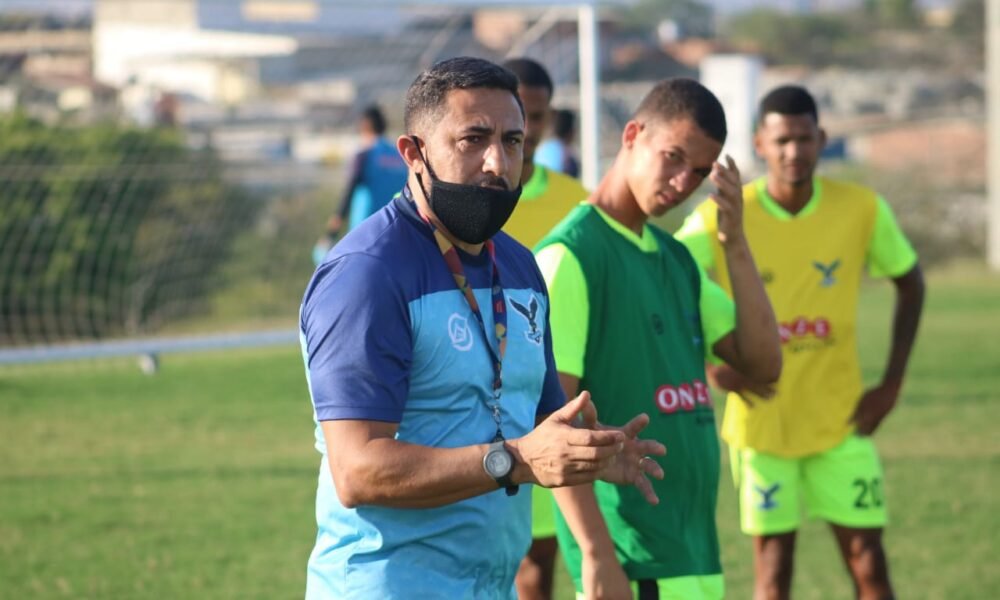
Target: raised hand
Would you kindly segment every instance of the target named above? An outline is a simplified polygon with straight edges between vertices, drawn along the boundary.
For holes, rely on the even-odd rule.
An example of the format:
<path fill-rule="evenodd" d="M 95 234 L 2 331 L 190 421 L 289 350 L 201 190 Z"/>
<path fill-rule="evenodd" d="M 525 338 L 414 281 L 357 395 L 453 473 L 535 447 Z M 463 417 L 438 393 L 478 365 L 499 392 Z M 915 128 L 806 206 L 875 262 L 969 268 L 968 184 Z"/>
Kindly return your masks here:
<path fill-rule="evenodd" d="M 719 241 L 724 245 L 730 242 L 742 239 L 744 235 L 743 224 L 743 204 L 742 183 L 739 171 L 735 162 L 730 156 L 725 155 L 726 165 L 716 162 L 708 178 L 716 185 L 716 192 L 710 196 L 716 203 L 718 207 L 718 233 Z"/>

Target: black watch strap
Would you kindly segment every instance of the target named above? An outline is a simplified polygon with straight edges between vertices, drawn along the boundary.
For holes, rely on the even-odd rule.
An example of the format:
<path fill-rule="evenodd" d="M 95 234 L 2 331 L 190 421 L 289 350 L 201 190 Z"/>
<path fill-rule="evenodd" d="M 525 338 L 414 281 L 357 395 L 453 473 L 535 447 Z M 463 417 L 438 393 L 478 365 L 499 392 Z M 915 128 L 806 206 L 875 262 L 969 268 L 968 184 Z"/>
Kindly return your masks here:
<path fill-rule="evenodd" d="M 512 496 L 517 494 L 519 490 L 519 486 L 513 483 L 514 455 L 507 450 L 504 440 L 498 440 L 490 444 L 488 452 L 494 452 L 498 451 L 506 453 L 510 457 L 511 467 L 509 471 L 504 475 L 494 478 L 500 488 L 504 488 L 507 496 Z"/>
<path fill-rule="evenodd" d="M 516 495 L 520 487 L 512 482 L 512 476 L 513 468 L 510 474 L 496 479 L 500 487 L 504 488 L 507 495 L 510 496 Z"/>

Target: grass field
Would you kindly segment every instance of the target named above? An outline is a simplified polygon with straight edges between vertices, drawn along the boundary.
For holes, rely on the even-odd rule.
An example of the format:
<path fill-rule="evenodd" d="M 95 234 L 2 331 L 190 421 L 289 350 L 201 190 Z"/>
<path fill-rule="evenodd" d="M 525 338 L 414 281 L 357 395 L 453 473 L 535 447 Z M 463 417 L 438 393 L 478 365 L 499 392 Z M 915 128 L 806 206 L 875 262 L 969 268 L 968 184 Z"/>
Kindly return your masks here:
<path fill-rule="evenodd" d="M 0 369 L 0 598 L 298 598 L 303 594 L 304 566 L 314 536 L 313 497 L 318 460 L 311 444 L 311 414 L 296 348 L 167 356 L 155 378 L 141 375 L 130 360 Z M 1000 403 L 1000 279 L 972 266 L 934 274 L 920 339 L 901 406 L 878 435 L 887 473 L 886 492 L 893 509 L 887 544 L 900 598 L 984 599 L 1000 594 L 1000 517 L 995 496 L 1000 465 Z M 830 537 L 820 524 L 810 523 L 801 533 L 795 591 L 796 598 L 849 598 L 852 593 Z M 749 542 L 738 533 L 733 486 L 722 480 L 719 517 L 729 598 L 749 598 L 751 581 Z M 887 285 L 866 287 L 861 316 L 862 357 L 868 379 L 877 378 L 886 352 L 891 295 Z M 564 575 L 560 576 L 559 598 L 572 598 Z"/>

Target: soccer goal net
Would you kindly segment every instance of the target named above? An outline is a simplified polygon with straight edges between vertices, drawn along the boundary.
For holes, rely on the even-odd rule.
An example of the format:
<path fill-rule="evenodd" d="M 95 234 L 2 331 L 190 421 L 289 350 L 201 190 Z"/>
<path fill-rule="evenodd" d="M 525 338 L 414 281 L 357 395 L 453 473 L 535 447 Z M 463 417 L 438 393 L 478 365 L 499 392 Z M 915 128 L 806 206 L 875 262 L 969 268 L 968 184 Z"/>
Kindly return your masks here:
<path fill-rule="evenodd" d="M 532 57 L 546 66 L 556 83 L 555 106 L 581 111 L 581 8 L 563 2 L 490 4 L 485 9 L 466 3 L 268 1 L 218 2 L 191 0 L 122 2 L 95 0 L 89 48 L 81 50 L 91 68 L 75 79 L 61 78 L 5 54 L 0 85 L 0 111 L 0 364 L 56 356 L 144 352 L 188 347 L 177 339 L 214 340 L 216 335 L 240 332 L 251 343 L 293 342 L 299 301 L 313 268 L 313 246 L 342 197 L 346 165 L 359 145 L 356 121 L 365 106 L 379 104 L 387 118 L 390 139 L 401 133 L 403 96 L 416 74 L 442 58 L 467 54 L 500 61 L 512 55 Z M 638 94 L 623 84 L 609 87 L 600 106 L 607 130 L 613 134 Z M 601 31 L 593 21 L 588 36 Z"/>

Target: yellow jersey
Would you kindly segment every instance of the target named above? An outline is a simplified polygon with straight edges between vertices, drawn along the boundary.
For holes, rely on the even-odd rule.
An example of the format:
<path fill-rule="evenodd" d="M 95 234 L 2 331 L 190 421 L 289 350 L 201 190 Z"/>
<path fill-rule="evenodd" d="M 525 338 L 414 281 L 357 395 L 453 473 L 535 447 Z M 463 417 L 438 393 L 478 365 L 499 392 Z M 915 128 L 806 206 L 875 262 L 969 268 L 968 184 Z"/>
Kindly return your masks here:
<path fill-rule="evenodd" d="M 754 408 L 750 408 L 733 393 L 727 400 L 721 435 L 731 446 L 787 457 L 805 456 L 835 447 L 853 430 L 849 420 L 863 391 L 856 341 L 856 318 L 861 280 L 865 267 L 872 276 L 900 277 L 914 267 L 918 257 L 897 224 L 887 203 L 869 188 L 817 176 L 812 197 L 800 212 L 793 216 L 768 195 L 764 177 L 744 186 L 744 225 L 748 242 L 778 320 L 783 352 L 783 369 L 774 398 L 764 401 L 745 391 Z M 727 292 L 732 294 L 723 251 L 717 236 L 717 207 L 713 201 L 705 201 L 688 218 L 677 235 L 704 268 L 710 271 Z"/>
<path fill-rule="evenodd" d="M 518 204 L 503 230 L 528 248 L 532 248 L 579 203 L 585 200 L 589 194 L 586 190 L 576 179 L 536 164 L 531 179 L 524 184 Z"/>

